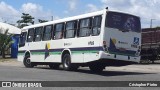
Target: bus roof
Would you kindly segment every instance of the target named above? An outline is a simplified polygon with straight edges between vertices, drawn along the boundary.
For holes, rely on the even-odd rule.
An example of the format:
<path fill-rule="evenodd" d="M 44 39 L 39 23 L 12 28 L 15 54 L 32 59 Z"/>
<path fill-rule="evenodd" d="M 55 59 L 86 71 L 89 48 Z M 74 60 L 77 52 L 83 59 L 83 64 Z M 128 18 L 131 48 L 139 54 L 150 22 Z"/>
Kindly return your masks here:
<path fill-rule="evenodd" d="M 103 15 L 106 11 L 109 12 L 118 12 L 116 11 L 110 11 L 107 9 L 103 9 L 103 10 L 89 13 L 84 14 L 75 16 L 68 17 L 61 19 L 56 20 L 47 22 L 37 24 L 28 26 L 22 28 L 23 32 L 25 29 L 25 31 L 30 28 L 33 28 L 42 26 L 51 25 L 56 23 L 60 23 L 70 21 L 78 19 L 82 19 L 85 18 L 99 15 Z M 122 13 L 124 12 L 120 12 L 118 13 Z M 127 14 L 126 12 L 125 14 Z M 136 16 L 135 14 L 134 16 Z M 139 17 L 138 15 L 137 17 Z M 129 15 L 129 14 L 128 13 L 128 15 Z"/>
<path fill-rule="evenodd" d="M 88 13 L 76 16 L 69 17 L 61 19 L 56 20 L 43 23 L 41 23 L 37 24 L 24 27 L 23 29 L 33 28 L 41 26 L 50 25 L 55 23 L 59 23 L 63 22 L 70 21 L 78 19 L 85 18 L 98 15 L 103 15 L 104 12 L 106 12 L 106 8 L 105 10 L 98 11 L 90 13 Z"/>

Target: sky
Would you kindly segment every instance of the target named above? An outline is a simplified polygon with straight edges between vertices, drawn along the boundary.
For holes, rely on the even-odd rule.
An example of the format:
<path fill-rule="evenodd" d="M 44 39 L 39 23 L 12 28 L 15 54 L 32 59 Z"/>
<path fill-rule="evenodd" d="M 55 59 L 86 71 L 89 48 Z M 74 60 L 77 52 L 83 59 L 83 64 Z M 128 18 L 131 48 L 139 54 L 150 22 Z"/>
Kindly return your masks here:
<path fill-rule="evenodd" d="M 90 12 L 92 12 L 104 9 L 106 7 L 110 8 L 108 9 L 110 10 L 124 12 L 132 14 L 140 17 L 141 18 L 142 28 L 149 28 L 150 26 L 151 20 L 152 18 L 152 27 L 155 27 L 160 26 L 160 1 L 158 0 L 0 0 L 0 20 L 1 22 L 5 22 L 13 24 L 15 24 L 17 20 L 22 19 L 20 18 L 23 12 L 24 13 L 28 13 L 34 17 L 35 17 L 35 22 L 37 22 L 39 18 L 40 19 L 51 20 L 53 16 L 53 18 L 54 20 L 67 17 L 78 15 Z"/>

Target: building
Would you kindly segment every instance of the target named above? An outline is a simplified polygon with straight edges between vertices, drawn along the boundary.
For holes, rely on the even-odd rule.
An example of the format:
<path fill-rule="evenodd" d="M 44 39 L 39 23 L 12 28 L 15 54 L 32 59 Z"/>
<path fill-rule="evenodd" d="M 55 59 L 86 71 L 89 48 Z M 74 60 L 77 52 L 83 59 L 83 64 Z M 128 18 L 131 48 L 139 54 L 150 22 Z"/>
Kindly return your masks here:
<path fill-rule="evenodd" d="M 10 52 L 12 58 L 17 58 L 18 50 L 18 43 L 20 32 L 21 34 L 21 29 L 18 28 L 9 24 L 4 23 L 0 22 L 0 26 L 1 32 L 0 33 L 2 33 L 2 34 L 6 31 L 4 30 L 8 30 L 9 35 L 10 34 L 14 34 L 14 37 L 13 35 L 12 39 L 14 42 L 11 46 L 11 51 L 10 49 L 11 54 Z"/>
<path fill-rule="evenodd" d="M 146 29 L 142 29 L 142 39 L 141 54 L 141 59 L 144 60 L 150 60 L 154 62 L 156 60 L 160 60 L 160 28 L 144 28 Z"/>

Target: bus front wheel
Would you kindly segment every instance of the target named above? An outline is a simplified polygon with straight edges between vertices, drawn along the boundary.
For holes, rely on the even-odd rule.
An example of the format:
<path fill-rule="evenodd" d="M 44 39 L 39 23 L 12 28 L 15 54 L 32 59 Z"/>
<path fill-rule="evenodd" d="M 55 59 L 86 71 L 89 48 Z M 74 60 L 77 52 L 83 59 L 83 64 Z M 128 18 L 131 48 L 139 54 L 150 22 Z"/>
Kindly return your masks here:
<path fill-rule="evenodd" d="M 77 70 L 78 68 L 78 66 L 74 64 L 71 63 L 71 59 L 70 54 L 65 54 L 62 59 L 62 63 L 63 69 L 68 71 L 73 70 Z"/>
<path fill-rule="evenodd" d="M 31 63 L 30 58 L 30 56 L 25 56 L 25 57 L 23 61 L 24 66 L 28 68 L 31 68 L 35 66 Z"/>

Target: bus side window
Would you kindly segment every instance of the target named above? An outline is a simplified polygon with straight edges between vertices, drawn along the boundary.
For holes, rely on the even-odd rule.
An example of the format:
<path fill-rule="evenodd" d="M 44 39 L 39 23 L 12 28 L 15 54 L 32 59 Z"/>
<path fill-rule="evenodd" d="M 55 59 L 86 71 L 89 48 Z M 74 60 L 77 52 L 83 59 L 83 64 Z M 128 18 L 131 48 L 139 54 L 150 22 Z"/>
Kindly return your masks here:
<path fill-rule="evenodd" d="M 51 39 L 52 27 L 52 25 L 47 25 L 49 26 L 45 26 L 44 28 L 43 41 L 46 41 Z"/>
<path fill-rule="evenodd" d="M 64 23 L 58 23 L 60 24 L 55 24 L 54 29 L 54 39 L 62 39 L 63 35 Z"/>
<path fill-rule="evenodd" d="M 95 16 L 93 20 L 92 29 L 92 35 L 95 36 L 100 34 L 101 26 L 102 16 Z"/>
<path fill-rule="evenodd" d="M 35 32 L 34 28 L 30 29 L 29 28 L 27 38 L 27 42 L 32 42 L 34 39 L 34 32 Z"/>
<path fill-rule="evenodd" d="M 70 21 L 66 23 L 66 26 L 64 36 L 66 38 L 74 38 L 76 33 L 77 23 L 77 21 Z"/>
<path fill-rule="evenodd" d="M 43 27 L 39 27 L 35 28 L 35 41 L 34 39 L 35 42 L 40 41 L 41 41 L 42 36 L 43 32 Z"/>
<path fill-rule="evenodd" d="M 91 20 L 93 19 L 89 18 L 85 18 L 87 19 L 81 19 L 79 23 L 79 30 L 78 35 L 79 37 L 83 37 L 90 36 L 91 32 Z"/>

